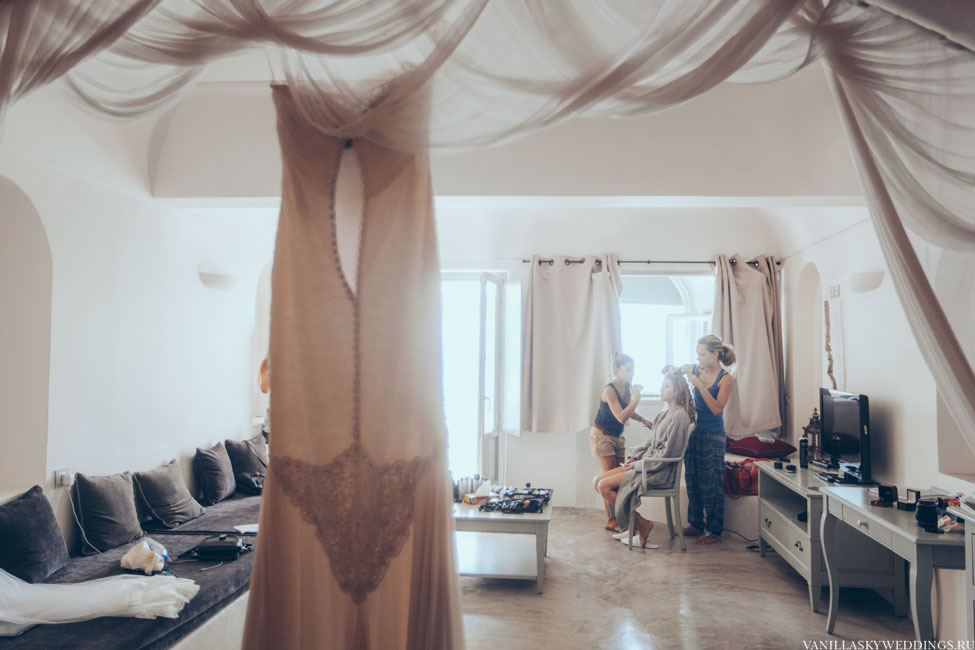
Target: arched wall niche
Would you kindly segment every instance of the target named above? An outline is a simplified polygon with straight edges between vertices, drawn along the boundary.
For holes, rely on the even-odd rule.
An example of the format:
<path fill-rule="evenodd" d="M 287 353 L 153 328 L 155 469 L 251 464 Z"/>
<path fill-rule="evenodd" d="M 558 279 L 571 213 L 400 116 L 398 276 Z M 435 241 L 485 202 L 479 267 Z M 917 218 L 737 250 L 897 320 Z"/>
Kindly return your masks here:
<path fill-rule="evenodd" d="M 818 407 L 818 390 L 823 380 L 823 295 L 819 270 L 814 263 L 810 262 L 802 267 L 797 284 L 792 311 L 792 335 L 788 337 L 789 345 L 788 358 L 792 360 L 790 403 L 792 429 L 791 436 L 795 442 L 802 436 L 802 427 L 807 424 L 813 408 Z"/>
<path fill-rule="evenodd" d="M 5 459 L 0 477 L 0 500 L 22 493 L 36 484 L 47 486 L 48 401 L 50 368 L 52 283 L 52 259 L 50 246 L 40 215 L 29 197 L 10 179 L 0 176 L 0 204 L 3 208 L 2 231 L 0 238 L 0 296 L 4 316 L 0 321 L 0 405 L 5 423 L 0 430 L 0 445 Z"/>

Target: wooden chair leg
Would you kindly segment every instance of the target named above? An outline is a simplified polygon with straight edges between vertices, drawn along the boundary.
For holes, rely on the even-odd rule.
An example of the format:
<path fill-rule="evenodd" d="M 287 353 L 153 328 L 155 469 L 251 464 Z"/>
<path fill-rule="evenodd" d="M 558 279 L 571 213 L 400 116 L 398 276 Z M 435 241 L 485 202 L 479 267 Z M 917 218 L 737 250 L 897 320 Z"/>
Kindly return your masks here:
<path fill-rule="evenodd" d="M 665 502 L 666 517 L 671 540 L 675 537 L 675 533 L 671 511 L 671 497 L 664 497 Z"/>
<path fill-rule="evenodd" d="M 635 522 L 635 508 L 631 508 L 629 516 L 628 527 L 628 549 L 632 551 L 633 545 L 634 532 Z"/>
<path fill-rule="evenodd" d="M 674 515 L 676 519 L 677 529 L 682 552 L 686 550 L 686 544 L 683 532 L 679 494 L 679 488 L 674 497 Z"/>

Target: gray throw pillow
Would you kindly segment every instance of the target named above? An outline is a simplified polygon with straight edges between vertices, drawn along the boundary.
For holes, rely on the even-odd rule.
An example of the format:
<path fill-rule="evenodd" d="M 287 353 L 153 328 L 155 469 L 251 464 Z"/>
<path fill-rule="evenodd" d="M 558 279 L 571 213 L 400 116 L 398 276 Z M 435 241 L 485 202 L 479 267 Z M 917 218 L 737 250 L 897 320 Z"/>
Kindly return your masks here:
<path fill-rule="evenodd" d="M 231 460 L 222 441 L 209 449 L 197 449 L 194 459 L 194 468 L 202 503 L 206 505 L 213 505 L 233 495 L 235 491 L 236 484 Z"/>
<path fill-rule="evenodd" d="M 0 568 L 29 583 L 40 582 L 67 564 L 70 559 L 66 544 L 57 523 L 52 509 L 40 486 L 35 486 L 22 496 L 0 507 Z"/>
<path fill-rule="evenodd" d="M 136 488 L 143 503 L 153 518 L 167 528 L 174 528 L 201 515 L 205 510 L 190 494 L 175 459 L 158 468 L 147 472 L 136 472 L 133 477 Z"/>
<path fill-rule="evenodd" d="M 225 440 L 226 449 L 231 461 L 236 482 L 237 491 L 244 494 L 261 494 L 263 486 L 263 477 L 266 472 L 267 458 L 265 440 L 262 434 L 251 439 L 242 441 L 236 440 Z"/>
<path fill-rule="evenodd" d="M 132 476 L 128 471 L 124 473 L 106 476 L 87 476 L 81 473 L 76 474 L 73 494 L 82 540 L 82 553 L 91 554 L 105 551 L 144 536 L 136 510 Z"/>

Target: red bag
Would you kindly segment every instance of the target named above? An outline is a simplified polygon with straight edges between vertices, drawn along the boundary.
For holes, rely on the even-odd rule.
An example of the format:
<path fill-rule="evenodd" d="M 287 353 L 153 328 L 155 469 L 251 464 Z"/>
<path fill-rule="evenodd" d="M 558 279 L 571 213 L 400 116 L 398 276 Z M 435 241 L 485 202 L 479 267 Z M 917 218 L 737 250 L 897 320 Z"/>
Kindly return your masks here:
<path fill-rule="evenodd" d="M 757 495 L 758 491 L 759 472 L 756 464 L 756 460 L 768 460 L 766 459 L 749 459 L 738 462 L 725 461 L 724 477 L 725 493 L 733 499 L 737 499 L 743 496 Z"/>

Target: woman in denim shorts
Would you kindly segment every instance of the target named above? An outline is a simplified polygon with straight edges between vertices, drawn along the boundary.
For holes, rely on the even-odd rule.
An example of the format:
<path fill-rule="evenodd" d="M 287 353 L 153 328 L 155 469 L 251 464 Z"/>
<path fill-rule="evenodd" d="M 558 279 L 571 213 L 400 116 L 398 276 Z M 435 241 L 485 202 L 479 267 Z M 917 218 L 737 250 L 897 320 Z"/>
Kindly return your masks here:
<path fill-rule="evenodd" d="M 650 428 L 651 422 L 636 412 L 642 388 L 640 385 L 631 386 L 634 369 L 634 360 L 629 356 L 617 351 L 614 357 L 614 380 L 605 386 L 601 394 L 600 404 L 590 432 L 590 453 L 598 459 L 600 466 L 600 474 L 621 465 L 625 459 L 625 439 L 622 434 L 627 421 L 632 418 Z M 611 505 L 604 499 L 607 516 L 606 529 L 615 532 L 620 531 Z"/>

